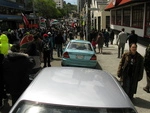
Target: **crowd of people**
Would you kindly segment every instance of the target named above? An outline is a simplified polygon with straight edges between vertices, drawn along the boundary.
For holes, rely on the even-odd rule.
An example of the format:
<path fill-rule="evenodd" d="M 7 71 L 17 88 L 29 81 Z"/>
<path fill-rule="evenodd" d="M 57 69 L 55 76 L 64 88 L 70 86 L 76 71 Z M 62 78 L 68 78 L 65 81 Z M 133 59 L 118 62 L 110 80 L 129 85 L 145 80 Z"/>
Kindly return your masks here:
<path fill-rule="evenodd" d="M 57 56 L 60 57 L 62 56 L 62 48 L 64 44 L 67 40 L 67 37 L 66 30 L 52 28 L 50 29 L 30 29 L 24 30 L 26 29 L 13 30 L 3 31 L 0 35 L 0 107 L 1 109 L 4 105 L 4 104 L 3 100 L 8 99 L 7 93 L 8 94 L 10 94 L 12 101 L 12 105 L 13 105 L 28 86 L 29 85 L 31 81 L 30 77 L 33 78 L 40 69 L 47 67 L 51 67 L 51 60 L 53 60 L 53 50 L 55 49 L 57 52 Z M 41 67 L 41 66 L 41 62 L 43 62 L 45 66 Z"/>
<path fill-rule="evenodd" d="M 57 52 L 57 57 L 61 57 L 63 53 L 62 47 L 68 39 L 74 39 L 75 36 L 72 30 L 69 31 L 60 29 L 48 28 L 50 29 L 36 29 L 26 30 L 22 29 L 16 30 L 10 30 L 1 33 L 0 36 L 0 108 L 3 107 L 3 100 L 8 98 L 6 94 L 9 93 L 12 99 L 12 106 L 27 87 L 31 81 L 29 78 L 29 75 L 33 75 L 43 68 L 47 67 L 51 67 L 51 60 L 54 60 L 53 53 L 54 48 Z M 147 85 L 142 89 L 148 93 L 150 93 L 150 45 L 146 50 L 146 54 L 144 58 L 137 51 L 137 47 L 136 43 L 138 42 L 138 37 L 133 29 L 128 36 L 124 28 L 119 32 L 117 40 L 118 50 L 118 58 L 122 58 L 119 65 L 117 74 L 123 84 L 122 86 L 128 96 L 132 99 L 134 94 L 135 94 L 138 86 L 138 81 L 142 80 L 144 67 L 146 71 L 147 77 Z M 90 41 L 96 53 L 96 49 L 98 46 L 98 53 L 103 54 L 103 46 L 109 47 L 109 44 L 113 44 L 114 38 L 114 30 L 108 31 L 104 29 L 98 32 L 98 31 L 93 29 L 89 34 L 88 41 Z M 81 28 L 76 35 L 79 34 L 81 40 L 84 40 L 85 36 Z M 129 40 L 129 52 L 124 53 L 125 42 L 126 44 L 127 40 Z M 26 37 L 26 43 L 22 46 L 23 45 L 19 45 L 24 37 Z M 44 65 L 45 66 L 41 67 L 41 63 L 43 61 Z M 121 48 L 122 50 L 121 55 L 120 52 Z M 26 45 L 25 49 L 23 46 Z M 29 39 L 29 35 L 30 37 L 30 42 Z"/>

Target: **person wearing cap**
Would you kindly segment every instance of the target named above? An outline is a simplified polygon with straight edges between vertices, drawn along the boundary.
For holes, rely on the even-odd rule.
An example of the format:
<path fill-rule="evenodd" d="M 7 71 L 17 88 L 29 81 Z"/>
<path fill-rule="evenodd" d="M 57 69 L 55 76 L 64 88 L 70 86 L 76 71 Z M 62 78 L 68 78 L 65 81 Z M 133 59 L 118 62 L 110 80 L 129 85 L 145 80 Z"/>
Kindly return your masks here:
<path fill-rule="evenodd" d="M 51 52 L 51 43 L 49 39 L 48 34 L 43 34 L 43 39 L 42 48 L 43 54 L 44 66 L 42 67 L 48 67 L 46 66 L 51 67 L 50 60 L 50 58 L 51 54 L 50 56 Z"/>
<path fill-rule="evenodd" d="M 53 51 L 54 43 L 54 39 L 51 33 L 52 32 L 48 32 L 48 36 L 51 44 L 51 53 L 50 53 L 52 61 L 54 59 L 53 56 Z"/>

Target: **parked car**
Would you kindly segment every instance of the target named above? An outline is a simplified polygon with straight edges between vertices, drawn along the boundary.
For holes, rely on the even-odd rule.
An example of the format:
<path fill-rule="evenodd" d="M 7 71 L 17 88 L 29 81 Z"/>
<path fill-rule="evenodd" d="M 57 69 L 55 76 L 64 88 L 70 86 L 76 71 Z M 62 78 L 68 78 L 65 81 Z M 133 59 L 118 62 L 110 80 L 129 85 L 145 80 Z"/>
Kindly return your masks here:
<path fill-rule="evenodd" d="M 114 77 L 105 71 L 86 68 L 72 67 L 49 67 L 42 69 L 36 77 L 25 91 L 17 101 L 11 109 L 9 113 L 137 113 L 136 109 L 135 108 L 130 100 L 120 85 Z"/>
<path fill-rule="evenodd" d="M 63 52 L 61 65 L 64 66 L 72 66 L 83 67 L 96 68 L 97 64 L 97 57 L 93 48 L 90 42 L 89 41 L 81 40 L 71 40 L 67 45 Z"/>

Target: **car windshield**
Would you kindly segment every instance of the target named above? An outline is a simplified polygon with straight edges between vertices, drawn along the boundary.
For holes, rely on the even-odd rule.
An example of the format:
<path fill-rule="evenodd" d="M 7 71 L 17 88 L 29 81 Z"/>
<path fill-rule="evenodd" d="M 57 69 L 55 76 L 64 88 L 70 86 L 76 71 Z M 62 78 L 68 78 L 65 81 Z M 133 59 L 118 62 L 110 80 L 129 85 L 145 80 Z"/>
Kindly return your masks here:
<path fill-rule="evenodd" d="M 14 113 L 136 113 L 135 111 L 130 108 L 91 108 L 83 107 L 67 106 L 54 105 L 48 104 L 35 102 L 27 101 L 21 101 L 13 112 Z"/>
<path fill-rule="evenodd" d="M 72 49 L 81 50 L 85 50 L 92 51 L 91 44 L 87 43 L 83 43 L 75 42 L 71 42 L 68 47 L 68 49 Z"/>

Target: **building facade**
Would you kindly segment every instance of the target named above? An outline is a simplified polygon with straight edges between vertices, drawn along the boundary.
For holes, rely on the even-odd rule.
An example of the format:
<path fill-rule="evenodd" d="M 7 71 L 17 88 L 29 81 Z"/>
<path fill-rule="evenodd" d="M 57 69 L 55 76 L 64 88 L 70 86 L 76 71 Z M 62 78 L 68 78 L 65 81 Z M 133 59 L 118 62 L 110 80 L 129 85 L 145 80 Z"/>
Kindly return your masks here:
<path fill-rule="evenodd" d="M 24 10 L 24 1 L 22 0 L 0 0 L 0 30 L 3 31 L 10 29 L 18 29 L 20 25 L 24 24 L 23 23 L 21 14 Z"/>
<path fill-rule="evenodd" d="M 54 0 L 54 1 L 56 4 L 56 8 L 63 8 L 63 1 L 65 0 Z"/>
<path fill-rule="evenodd" d="M 148 0 L 113 0 L 106 6 L 105 10 L 108 11 L 110 11 L 111 15 L 110 20 L 110 27 L 116 31 L 120 32 L 120 31 L 123 27 L 127 33 L 131 33 L 131 30 L 135 30 L 135 32 L 139 37 L 140 43 L 144 44 L 142 45 L 147 45 L 150 41 L 150 1 Z"/>
<path fill-rule="evenodd" d="M 104 10 L 108 3 L 108 0 L 92 0 L 91 7 L 91 23 L 93 24 L 91 24 L 94 29 L 100 30 L 105 29 L 109 29 L 110 27 L 110 12 Z"/>

